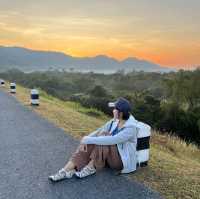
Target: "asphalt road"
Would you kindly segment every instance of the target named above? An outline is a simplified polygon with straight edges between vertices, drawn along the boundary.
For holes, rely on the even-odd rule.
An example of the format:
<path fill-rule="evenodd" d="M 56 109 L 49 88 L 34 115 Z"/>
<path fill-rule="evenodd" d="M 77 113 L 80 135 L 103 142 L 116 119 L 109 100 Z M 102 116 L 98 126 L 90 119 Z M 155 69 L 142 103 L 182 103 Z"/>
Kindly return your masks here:
<path fill-rule="evenodd" d="M 153 198 L 156 199 L 161 198 L 159 194 L 136 182 L 127 179 L 127 177 L 122 175 L 118 176 L 114 175 L 113 171 L 107 168 L 103 169 L 100 173 L 81 179 L 74 178 L 54 183 L 48 180 L 48 176 L 53 173 L 54 173 L 64 165 L 71 154 L 75 150 L 79 143 L 79 142 L 66 133 L 38 115 L 19 103 L 14 97 L 0 89 L 0 199 L 57 199 L 131 199 L 149 199 Z"/>

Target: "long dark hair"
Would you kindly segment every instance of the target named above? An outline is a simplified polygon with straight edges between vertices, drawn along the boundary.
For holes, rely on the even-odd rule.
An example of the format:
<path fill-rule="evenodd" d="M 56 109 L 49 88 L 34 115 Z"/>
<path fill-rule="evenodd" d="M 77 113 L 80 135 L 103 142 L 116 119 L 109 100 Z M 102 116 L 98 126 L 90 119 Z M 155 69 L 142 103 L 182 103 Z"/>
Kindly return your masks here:
<path fill-rule="evenodd" d="M 120 110 L 116 108 L 117 109 L 119 113 L 122 112 L 123 113 L 122 118 L 124 120 L 128 120 L 130 116 L 130 112 L 126 111 L 121 111 Z"/>

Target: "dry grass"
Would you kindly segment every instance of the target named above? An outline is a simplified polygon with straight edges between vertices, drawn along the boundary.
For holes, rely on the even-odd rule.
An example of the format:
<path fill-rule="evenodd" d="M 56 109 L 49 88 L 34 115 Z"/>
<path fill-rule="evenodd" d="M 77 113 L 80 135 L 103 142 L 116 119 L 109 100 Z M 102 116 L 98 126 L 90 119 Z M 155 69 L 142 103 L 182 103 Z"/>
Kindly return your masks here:
<path fill-rule="evenodd" d="M 200 150 L 196 146 L 192 145 L 186 145 L 186 143 L 177 138 L 165 135 L 162 135 L 157 132 L 153 132 L 151 140 L 151 145 L 149 167 L 139 169 L 138 172 L 129 176 L 131 178 L 140 181 L 156 190 L 157 190 L 167 198 L 172 199 L 184 198 L 199 199 L 200 197 Z"/>
<path fill-rule="evenodd" d="M 144 168 L 140 168 L 136 173 L 127 175 L 129 176 L 127 177 L 143 183 L 161 193 L 165 198 L 172 199 L 181 199 L 183 198 L 200 199 L 200 150 L 193 144 L 188 145 L 183 141 L 178 138 L 167 135 L 163 135 L 158 132 L 153 132 L 151 138 L 151 145 L 149 166 Z M 64 129 L 68 133 L 80 139 L 84 135 L 94 130 L 110 118 L 93 109 L 87 109 L 82 107 L 76 103 L 62 101 L 52 97 L 41 91 L 40 100 L 40 107 L 31 107 L 29 99 L 30 90 L 17 85 L 17 93 L 15 96 L 19 101 L 29 108 L 33 110 L 43 117 L 49 120 L 59 127 Z M 95 115 L 99 115 L 98 117 L 90 116 L 88 114 L 95 111 Z M 8 89 L 7 85 L 4 90 Z"/>

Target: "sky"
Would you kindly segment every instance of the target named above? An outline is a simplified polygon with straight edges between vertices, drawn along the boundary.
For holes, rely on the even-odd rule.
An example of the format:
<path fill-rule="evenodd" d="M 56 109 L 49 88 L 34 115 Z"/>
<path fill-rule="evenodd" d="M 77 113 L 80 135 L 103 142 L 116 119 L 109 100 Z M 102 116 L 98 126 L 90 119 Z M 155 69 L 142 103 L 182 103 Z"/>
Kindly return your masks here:
<path fill-rule="evenodd" d="M 104 55 L 122 60 L 128 57 L 134 57 L 151 61 L 164 66 L 183 68 L 189 68 L 200 65 L 200 0 L 101 0 L 75 0 L 71 1 L 67 0 L 0 0 L 0 45 L 7 46 L 19 46 L 39 50 L 57 51 L 66 53 L 66 54 L 79 57 L 89 56 Z"/>

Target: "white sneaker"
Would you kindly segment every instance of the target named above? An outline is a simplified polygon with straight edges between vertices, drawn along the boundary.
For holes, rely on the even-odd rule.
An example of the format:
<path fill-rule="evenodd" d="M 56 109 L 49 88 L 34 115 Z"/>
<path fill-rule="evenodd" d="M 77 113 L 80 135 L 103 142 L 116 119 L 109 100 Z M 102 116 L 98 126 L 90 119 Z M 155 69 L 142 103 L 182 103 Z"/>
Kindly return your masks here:
<path fill-rule="evenodd" d="M 56 174 L 49 176 L 49 179 L 53 181 L 57 181 L 62 180 L 68 178 L 66 179 L 72 178 L 73 174 L 74 175 L 76 171 L 75 169 L 69 171 L 65 171 L 64 168 L 63 168 L 59 170 Z"/>
<path fill-rule="evenodd" d="M 81 178 L 91 175 L 95 173 L 96 173 L 96 169 L 93 167 L 86 165 L 81 171 L 77 172 L 75 172 L 76 177 Z"/>

